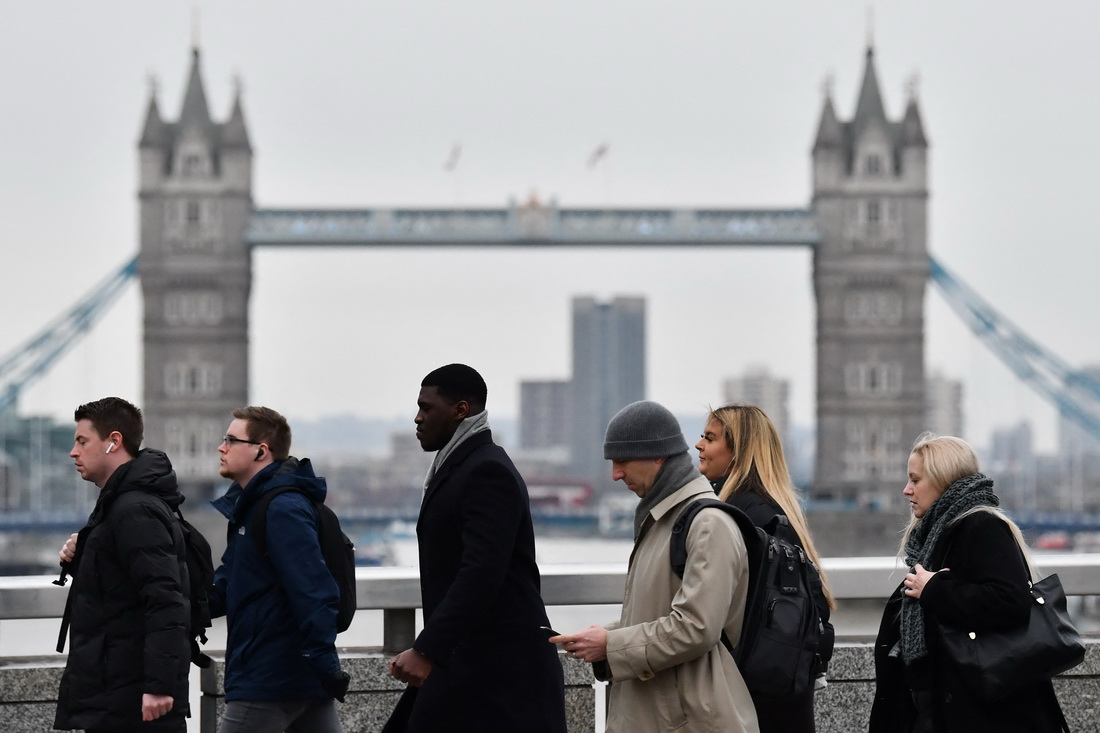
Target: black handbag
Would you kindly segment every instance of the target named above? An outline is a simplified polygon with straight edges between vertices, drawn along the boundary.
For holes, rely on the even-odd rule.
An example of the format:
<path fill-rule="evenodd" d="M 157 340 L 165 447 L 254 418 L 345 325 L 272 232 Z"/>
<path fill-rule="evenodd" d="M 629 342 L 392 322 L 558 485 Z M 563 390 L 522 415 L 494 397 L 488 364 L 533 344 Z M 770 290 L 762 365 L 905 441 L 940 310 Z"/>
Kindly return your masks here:
<path fill-rule="evenodd" d="M 945 653 L 959 672 L 964 684 L 981 699 L 991 701 L 1006 697 L 1026 687 L 1045 681 L 1080 664 L 1085 657 L 1085 646 L 1067 611 L 1066 594 L 1056 573 L 1031 585 L 1032 604 L 1028 625 L 1005 631 L 969 631 L 941 625 L 940 630 Z"/>

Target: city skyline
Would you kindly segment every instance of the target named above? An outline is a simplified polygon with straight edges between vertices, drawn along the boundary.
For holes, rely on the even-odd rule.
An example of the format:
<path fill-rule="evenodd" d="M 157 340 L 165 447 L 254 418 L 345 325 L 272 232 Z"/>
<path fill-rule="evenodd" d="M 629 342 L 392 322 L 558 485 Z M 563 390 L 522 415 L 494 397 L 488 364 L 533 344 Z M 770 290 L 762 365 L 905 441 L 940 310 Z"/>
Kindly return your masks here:
<path fill-rule="evenodd" d="M 837 114 L 850 116 L 862 72 L 866 2 L 815 8 L 733 9 L 717 2 L 674 11 L 657 5 L 508 9 L 479 2 L 481 23 L 442 5 L 429 21 L 404 8 L 350 9 L 323 2 L 312 8 L 313 32 L 300 35 L 289 4 L 222 6 L 199 2 L 204 73 L 214 117 L 227 118 L 235 73 L 242 78 L 244 112 L 257 154 L 257 205 L 500 205 L 536 194 L 564 205 L 807 206 L 810 144 L 820 111 L 822 78 L 831 73 Z M 294 416 L 410 414 L 420 376 L 445 361 L 466 360 L 487 374 L 491 411 L 517 416 L 519 380 L 564 377 L 568 372 L 566 304 L 574 294 L 637 292 L 649 301 L 649 395 L 682 414 L 720 401 L 722 380 L 755 362 L 792 381 L 792 421 L 803 426 L 813 420 L 813 312 L 808 251 L 412 252 L 328 250 L 258 252 L 255 263 L 252 401 L 266 402 Z M 931 251 L 1010 318 L 1076 367 L 1100 361 L 1100 345 L 1087 338 L 1097 297 L 1090 289 L 1100 225 L 1086 216 L 1097 189 L 1097 103 L 1078 91 L 1096 56 L 1084 29 L 1097 10 L 1036 9 L 1013 2 L 986 13 L 934 1 L 913 9 L 875 4 L 876 59 L 888 113 L 898 116 L 910 74 L 920 72 L 918 95 L 931 144 Z M 147 96 L 141 76 L 156 72 L 161 110 L 177 115 L 189 61 L 190 9 L 108 1 L 99 7 L 6 7 L 10 38 L 0 54 L 13 112 L 0 126 L 9 145 L 0 166 L 0 214 L 7 225 L 8 276 L 0 306 L 11 317 L 0 335 L 0 354 L 28 338 L 135 251 L 135 145 Z M 966 382 L 968 438 L 985 445 L 992 428 L 1031 417 L 1044 450 L 1052 446 L 1057 413 L 1016 382 L 932 293 L 928 297 L 928 368 Z M 140 400 L 139 299 L 133 286 L 83 344 L 22 398 L 21 411 L 69 419 L 74 404 L 112 392 Z M 302 359 L 277 366 L 288 331 L 324 348 L 320 360 Z M 463 343 L 460 322 L 473 319 L 493 324 L 492 335 Z M 293 42 L 302 51 L 284 60 L 278 52 Z M 324 47 L 334 61 L 309 66 Z M 464 317 L 449 306 L 474 299 Z M 260 29 L 245 20 L 265 15 Z"/>

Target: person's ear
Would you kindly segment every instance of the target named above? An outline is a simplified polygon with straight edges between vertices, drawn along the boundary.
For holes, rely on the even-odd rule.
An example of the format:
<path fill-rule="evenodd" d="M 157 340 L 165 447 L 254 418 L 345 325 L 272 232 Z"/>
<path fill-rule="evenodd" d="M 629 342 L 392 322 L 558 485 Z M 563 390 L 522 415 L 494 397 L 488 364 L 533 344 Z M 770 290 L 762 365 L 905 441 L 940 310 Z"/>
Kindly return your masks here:
<path fill-rule="evenodd" d="M 470 406 L 468 402 L 464 400 L 459 400 L 454 407 L 456 416 L 460 422 L 470 415 Z"/>

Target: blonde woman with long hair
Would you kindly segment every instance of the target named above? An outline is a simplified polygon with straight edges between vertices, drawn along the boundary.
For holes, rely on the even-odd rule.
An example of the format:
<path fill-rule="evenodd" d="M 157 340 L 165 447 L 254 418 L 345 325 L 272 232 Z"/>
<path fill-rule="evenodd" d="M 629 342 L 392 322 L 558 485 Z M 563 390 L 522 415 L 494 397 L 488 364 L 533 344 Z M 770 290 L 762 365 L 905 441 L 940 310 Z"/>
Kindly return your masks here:
<path fill-rule="evenodd" d="M 960 438 L 926 433 L 918 438 L 908 459 L 908 480 L 903 491 L 913 514 L 903 534 L 901 555 L 910 571 L 887 603 L 875 646 L 876 692 L 869 728 L 870 733 L 941 732 L 1058 733 L 1066 724 L 1050 680 L 1022 689 L 1008 698 L 992 702 L 981 699 L 964 686 L 940 643 L 940 625 L 978 631 L 1005 630 L 1027 625 L 1032 599 L 1029 590 L 1031 571 L 1029 555 L 1018 527 L 998 509 L 999 500 L 993 492 L 993 481 L 979 471 L 978 458 L 970 445 Z"/>
<path fill-rule="evenodd" d="M 709 480 L 720 498 L 744 511 L 757 526 L 765 527 L 777 513 L 785 516 L 800 545 L 819 570 L 822 587 L 817 603 L 819 615 L 826 624 L 829 636 L 825 643 L 831 647 L 831 626 L 827 625 L 830 613 L 836 606 L 800 503 L 798 490 L 791 481 L 778 432 L 764 411 L 753 405 L 731 404 L 712 410 L 700 439 L 695 446 L 699 453 L 700 472 Z M 802 695 L 767 697 L 757 694 L 753 697 L 759 720 L 761 733 L 810 733 L 814 732 L 813 685 Z"/>

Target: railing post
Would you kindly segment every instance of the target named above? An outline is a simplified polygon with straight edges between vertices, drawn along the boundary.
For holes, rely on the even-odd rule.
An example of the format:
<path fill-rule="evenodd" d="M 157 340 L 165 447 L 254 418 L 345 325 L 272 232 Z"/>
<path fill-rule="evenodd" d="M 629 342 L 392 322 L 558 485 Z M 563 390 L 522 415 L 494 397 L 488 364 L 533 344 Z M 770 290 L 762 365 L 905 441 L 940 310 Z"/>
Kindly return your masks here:
<path fill-rule="evenodd" d="M 415 609 L 383 609 L 383 651 L 395 653 L 411 648 L 415 637 Z"/>

